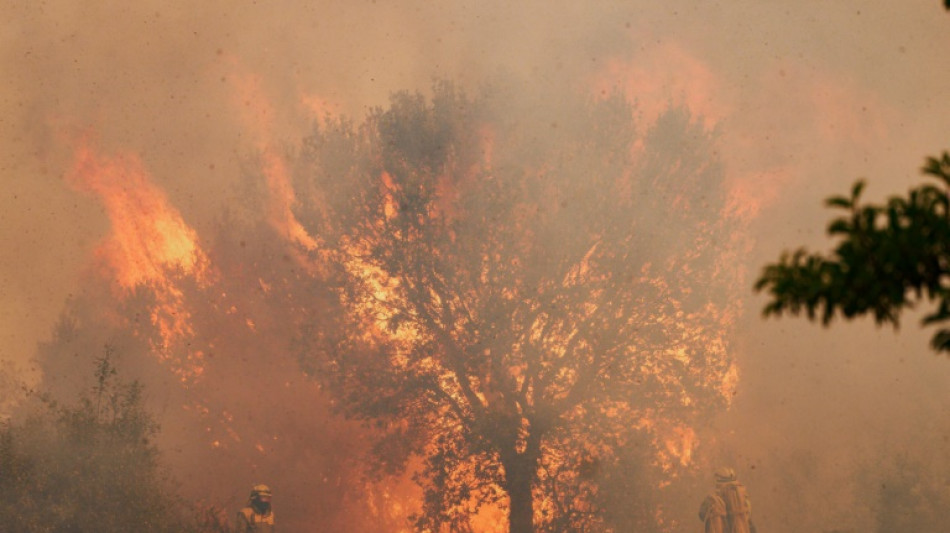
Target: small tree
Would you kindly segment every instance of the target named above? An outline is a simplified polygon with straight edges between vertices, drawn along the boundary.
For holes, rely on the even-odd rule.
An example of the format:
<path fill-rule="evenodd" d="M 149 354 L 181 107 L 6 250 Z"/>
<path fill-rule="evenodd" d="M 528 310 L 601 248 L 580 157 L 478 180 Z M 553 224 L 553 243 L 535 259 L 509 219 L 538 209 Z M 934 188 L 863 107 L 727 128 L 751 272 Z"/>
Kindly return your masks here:
<path fill-rule="evenodd" d="M 865 182 L 857 181 L 848 196 L 834 196 L 826 201 L 827 206 L 845 211 L 845 215 L 831 220 L 827 232 L 841 241 L 829 256 L 808 253 L 803 249 L 783 254 L 778 263 L 766 265 L 754 289 L 769 292 L 770 300 L 764 309 L 764 315 L 802 314 L 827 326 L 837 314 L 848 319 L 871 314 L 877 323 L 898 326 L 901 312 L 923 301 L 935 303 L 937 307 L 923 317 L 923 325 L 940 324 L 950 318 L 950 199 L 947 194 L 950 183 L 950 156 L 946 152 L 939 158 L 928 158 L 922 173 L 939 181 L 935 184 L 929 183 L 912 189 L 903 197 L 893 196 L 884 204 L 864 204 L 860 201 Z M 950 328 L 939 328 L 932 338 L 931 346 L 939 352 L 950 352 Z"/>
<path fill-rule="evenodd" d="M 96 361 L 95 385 L 82 395 L 76 405 L 62 405 L 46 396 L 40 396 L 45 407 L 38 413 L 19 423 L 10 422 L 0 430 L 0 490 L 5 495 L 0 500 L 0 522 L 6 530 L 26 533 L 51 531 L 72 532 L 92 531 L 117 533 L 132 531 L 154 532 L 193 531 L 181 513 L 182 507 L 162 475 L 158 460 L 158 452 L 152 441 L 159 427 L 143 407 L 142 387 L 136 382 L 126 383 L 118 379 L 111 350 L 107 348 L 105 355 Z"/>

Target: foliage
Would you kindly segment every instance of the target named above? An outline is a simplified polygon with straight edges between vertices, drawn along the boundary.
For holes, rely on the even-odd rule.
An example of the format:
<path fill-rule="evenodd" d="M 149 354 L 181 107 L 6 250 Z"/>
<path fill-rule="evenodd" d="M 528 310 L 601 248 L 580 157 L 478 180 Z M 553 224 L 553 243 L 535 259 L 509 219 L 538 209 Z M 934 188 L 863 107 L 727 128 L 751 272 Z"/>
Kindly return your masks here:
<path fill-rule="evenodd" d="M 111 352 L 108 348 L 105 355 L 96 361 L 95 385 L 81 396 L 77 405 L 62 405 L 42 395 L 43 410 L 20 422 L 8 422 L 0 431 L 0 490 L 5 495 L 0 501 L 0 522 L 4 531 L 33 532 L 124 532 L 133 531 L 152 532 L 195 531 L 181 515 L 181 506 L 160 470 L 157 451 L 152 441 L 158 429 L 153 419 L 143 408 L 143 390 L 137 382 L 125 383 L 118 379 Z"/>
<path fill-rule="evenodd" d="M 585 465 L 616 465 L 616 452 L 637 435 L 656 443 L 671 426 L 693 423 L 725 403 L 721 378 L 729 368 L 723 324 L 729 315 L 728 270 L 718 268 L 730 221 L 722 216 L 724 196 L 713 134 L 682 109 L 671 109 L 643 131 L 636 126 L 634 107 L 618 96 L 595 101 L 529 99 L 504 83 L 484 88 L 473 98 L 447 83 L 435 83 L 430 100 L 419 94 L 399 93 L 359 125 L 331 119 L 304 141 L 294 188 L 304 193 L 296 212 L 310 233 L 324 239 L 317 255 L 348 311 L 332 350 L 300 343 L 304 364 L 335 394 L 345 415 L 374 424 L 386 436 L 377 442 L 378 472 L 399 472 L 418 454 L 424 462 L 416 477 L 424 490 L 423 508 L 414 525 L 421 531 L 465 531 L 477 509 L 486 504 L 507 507 L 512 531 L 553 530 L 557 522 L 581 532 L 603 518 L 596 486 L 603 477 L 597 468 L 577 476 Z"/>
<path fill-rule="evenodd" d="M 950 318 L 950 287 L 947 276 L 950 265 L 950 202 L 947 188 L 950 184 L 950 155 L 945 153 L 939 158 L 928 158 L 923 173 L 938 180 L 938 184 L 924 184 L 912 189 L 904 197 L 894 196 L 881 205 L 861 203 L 864 181 L 856 182 L 849 196 L 835 196 L 826 201 L 827 206 L 845 211 L 846 215 L 833 219 L 828 227 L 828 234 L 841 240 L 830 256 L 808 253 L 803 249 L 783 254 L 779 262 L 766 266 L 754 288 L 770 293 L 770 301 L 764 309 L 764 315 L 805 314 L 811 320 L 819 320 L 827 326 L 838 313 L 846 319 L 871 314 L 877 323 L 898 326 L 901 312 L 921 301 L 936 302 L 936 309 L 924 316 L 923 324 L 938 324 Z M 938 351 L 950 351 L 950 329 L 940 327 L 932 339 L 932 347 Z"/>

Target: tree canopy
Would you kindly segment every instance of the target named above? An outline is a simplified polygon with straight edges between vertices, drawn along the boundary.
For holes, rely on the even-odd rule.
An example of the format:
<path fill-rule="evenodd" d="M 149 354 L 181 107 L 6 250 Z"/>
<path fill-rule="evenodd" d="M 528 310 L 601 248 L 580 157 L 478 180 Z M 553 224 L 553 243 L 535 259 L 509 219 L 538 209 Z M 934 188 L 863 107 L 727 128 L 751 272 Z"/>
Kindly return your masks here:
<path fill-rule="evenodd" d="M 379 472 L 400 471 L 417 457 L 425 501 L 414 526 L 421 531 L 465 531 L 484 504 L 507 509 L 510 532 L 589 530 L 605 519 L 599 483 L 619 463 L 623 446 L 643 442 L 668 463 L 680 464 L 665 442 L 677 435 L 687 441 L 691 426 L 727 403 L 732 365 L 727 349 L 733 303 L 727 296 L 733 270 L 720 268 L 730 226 L 714 134 L 684 109 L 671 109 L 652 124 L 639 128 L 634 107 L 620 96 L 588 101 L 517 101 L 519 92 L 492 85 L 471 97 L 447 83 L 436 83 L 431 97 L 401 92 L 359 124 L 330 119 L 306 139 L 297 166 L 295 189 L 302 193 L 297 212 L 303 225 L 322 241 L 315 255 L 334 281 L 348 316 L 330 349 L 305 336 L 300 341 L 304 366 L 329 385 L 347 416 L 371 422 L 386 434 L 376 445 Z M 659 485 L 657 476 L 641 482 Z"/>
<path fill-rule="evenodd" d="M 162 470 L 154 440 L 158 428 L 151 415 L 143 407 L 143 389 L 138 382 L 119 381 L 110 351 L 96 361 L 94 384 L 83 393 L 76 404 L 61 403 L 44 394 L 42 409 L 29 418 L 8 422 L 0 430 L 0 487 L 4 495 L 0 503 L 0 529 L 25 533 L 50 531 L 164 532 L 213 531 L 189 517 L 193 509 L 180 500 Z"/>
<path fill-rule="evenodd" d="M 770 299 L 764 309 L 764 315 L 802 314 L 827 326 L 836 315 L 848 319 L 871 314 L 877 323 L 898 326 L 901 313 L 921 302 L 932 302 L 936 307 L 923 316 L 923 325 L 938 325 L 950 318 L 950 240 L 950 156 L 945 152 L 939 157 L 929 157 L 921 172 L 938 182 L 923 184 L 909 190 L 906 196 L 893 196 L 881 204 L 867 204 L 860 201 L 865 182 L 858 180 L 848 196 L 833 196 L 826 201 L 827 205 L 845 213 L 829 222 L 828 235 L 840 241 L 829 255 L 810 253 L 803 249 L 784 253 L 777 263 L 766 265 L 754 288 L 758 291 L 767 291 Z M 939 326 L 930 343 L 937 352 L 950 352 L 950 329 Z"/>

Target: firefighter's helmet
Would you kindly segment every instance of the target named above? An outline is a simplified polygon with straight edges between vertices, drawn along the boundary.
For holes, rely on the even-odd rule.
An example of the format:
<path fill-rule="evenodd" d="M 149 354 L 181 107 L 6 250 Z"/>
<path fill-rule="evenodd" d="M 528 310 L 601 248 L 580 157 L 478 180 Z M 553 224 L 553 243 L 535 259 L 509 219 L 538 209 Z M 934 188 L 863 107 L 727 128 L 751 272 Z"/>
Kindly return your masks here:
<path fill-rule="evenodd" d="M 271 496 L 271 490 L 268 485 L 261 484 L 253 486 L 250 496 L 251 499 L 258 499 L 262 497 L 269 499 Z"/>
<path fill-rule="evenodd" d="M 716 469 L 714 473 L 717 482 L 730 482 L 736 480 L 736 474 L 733 468 L 727 467 L 721 467 Z"/>

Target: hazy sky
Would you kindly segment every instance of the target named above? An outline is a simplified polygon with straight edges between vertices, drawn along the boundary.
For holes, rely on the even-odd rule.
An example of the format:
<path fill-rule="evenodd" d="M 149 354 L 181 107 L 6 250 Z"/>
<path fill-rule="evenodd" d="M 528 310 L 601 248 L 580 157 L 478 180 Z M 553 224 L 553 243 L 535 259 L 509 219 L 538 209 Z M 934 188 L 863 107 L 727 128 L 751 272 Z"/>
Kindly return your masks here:
<path fill-rule="evenodd" d="M 201 225 L 201 211 L 226 199 L 236 160 L 252 136 L 235 117 L 235 78 L 254 78 L 273 104 L 278 140 L 292 140 L 309 121 L 306 102 L 321 102 L 326 110 L 360 116 L 368 106 L 382 104 L 391 90 L 427 88 L 434 76 L 475 83 L 499 70 L 512 70 L 539 84 L 622 84 L 654 101 L 684 97 L 723 126 L 736 175 L 761 173 L 761 190 L 780 191 L 790 218 L 797 208 L 813 209 L 822 195 L 862 174 L 872 178 L 872 192 L 890 190 L 914 175 L 923 155 L 942 148 L 941 126 L 948 104 L 942 93 L 950 75 L 942 65 L 949 19 L 936 2 L 612 2 L 280 2 L 129 3 L 100 1 L 90 5 L 56 1 L 39 3 L 5 2 L 8 15 L 0 28 L 4 84 L 0 91 L 0 172 L 4 185 L 0 201 L 0 295 L 0 336 L 4 357 L 22 358 L 46 332 L 107 224 L 94 198 L 75 193 L 63 181 L 73 138 L 80 132 L 94 132 L 106 150 L 136 151 L 192 224 Z M 762 249 L 794 244 L 818 227 L 817 220 L 785 220 Z"/>
<path fill-rule="evenodd" d="M 77 137 L 94 136 L 104 152 L 136 152 L 186 221 L 200 232 L 231 196 L 241 156 L 260 142 L 292 142 L 324 111 L 359 116 L 397 90 L 426 90 L 435 77 L 473 85 L 500 71 L 516 72 L 534 85 L 619 89 L 639 98 L 647 111 L 671 101 L 685 104 L 720 127 L 729 179 L 748 196 L 754 220 L 746 269 L 750 281 L 740 333 L 741 382 L 734 410 L 723 417 L 724 445 L 764 492 L 769 485 L 768 467 L 775 457 L 814 453 L 831 466 L 847 461 L 852 446 L 877 439 L 897 447 L 911 439 L 941 438 L 949 429 L 930 422 L 950 411 L 950 361 L 932 356 L 913 318 L 899 335 L 863 323 L 826 330 L 794 319 L 762 321 L 758 314 L 763 301 L 751 293 L 752 276 L 784 249 L 803 245 L 825 249 L 823 197 L 845 191 L 858 176 L 868 178 L 870 199 L 901 192 L 918 182 L 923 157 L 948 148 L 950 17 L 938 0 L 889 1 L 590 1 L 321 1 L 90 2 L 0 0 L 5 13 L 0 29 L 0 263 L 0 359 L 26 366 L 37 342 L 44 340 L 68 296 L 78 290 L 96 245 L 109 229 L 105 213 L 95 198 L 75 190 L 65 181 Z M 239 108 L 268 117 L 269 128 L 250 132 Z M 780 514 L 780 498 L 765 497 L 764 512 Z"/>

